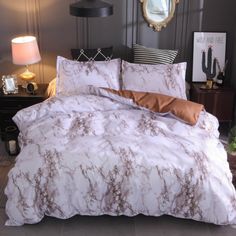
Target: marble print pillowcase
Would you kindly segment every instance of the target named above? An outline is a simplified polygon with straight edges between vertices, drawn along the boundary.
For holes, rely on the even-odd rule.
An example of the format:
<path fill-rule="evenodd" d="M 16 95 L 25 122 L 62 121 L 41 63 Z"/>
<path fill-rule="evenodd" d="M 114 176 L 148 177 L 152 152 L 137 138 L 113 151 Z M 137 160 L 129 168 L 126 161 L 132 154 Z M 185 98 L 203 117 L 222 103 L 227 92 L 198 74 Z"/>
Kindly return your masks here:
<path fill-rule="evenodd" d="M 122 60 L 122 89 L 127 90 L 158 93 L 175 97 L 179 98 L 186 99 L 185 76 L 187 63 L 185 62 L 174 64 L 160 65 L 138 64 L 130 63 Z"/>
<path fill-rule="evenodd" d="M 111 88 L 111 89 L 120 90 L 120 71 L 121 63 L 120 59 L 115 59 L 108 61 L 97 61 L 81 62 L 67 59 L 58 55 L 57 60 L 57 77 L 56 90 L 56 94 L 73 94 L 77 92 L 79 88 L 84 86 L 91 85 L 98 87 Z"/>

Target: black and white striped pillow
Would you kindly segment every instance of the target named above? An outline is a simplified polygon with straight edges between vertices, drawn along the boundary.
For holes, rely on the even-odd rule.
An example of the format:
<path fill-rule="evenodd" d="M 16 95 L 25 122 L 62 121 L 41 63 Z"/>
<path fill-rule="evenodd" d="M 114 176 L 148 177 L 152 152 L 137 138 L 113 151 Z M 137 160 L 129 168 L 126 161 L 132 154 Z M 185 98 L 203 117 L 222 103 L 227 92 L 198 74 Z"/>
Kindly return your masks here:
<path fill-rule="evenodd" d="M 138 44 L 134 44 L 133 46 L 134 54 L 134 63 L 141 64 L 173 64 L 174 61 L 177 55 L 178 51 L 174 50 L 157 49 L 153 48 L 148 48 L 144 46 Z"/>

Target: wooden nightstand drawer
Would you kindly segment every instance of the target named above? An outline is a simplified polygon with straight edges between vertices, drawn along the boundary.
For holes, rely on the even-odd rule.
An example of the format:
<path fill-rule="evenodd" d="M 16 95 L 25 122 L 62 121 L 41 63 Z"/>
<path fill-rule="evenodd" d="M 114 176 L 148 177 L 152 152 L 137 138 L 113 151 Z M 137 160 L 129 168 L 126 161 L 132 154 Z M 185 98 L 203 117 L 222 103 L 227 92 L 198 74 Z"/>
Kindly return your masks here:
<path fill-rule="evenodd" d="M 17 94 L 13 94 L 5 95 L 1 90 L 0 93 L 0 124 L 1 138 L 4 139 L 4 133 L 7 126 L 13 126 L 15 125 L 13 121 L 12 122 L 12 117 L 20 110 L 24 108 L 28 107 L 41 102 L 45 100 L 45 95 L 48 84 L 38 84 L 38 89 L 34 95 L 33 95 L 26 93 L 26 90 L 21 87 L 19 87 L 19 91 Z"/>
<path fill-rule="evenodd" d="M 12 99 L 2 99 L 0 102 L 0 111 L 4 112 L 4 110 L 8 111 L 9 110 L 19 110 L 30 106 L 38 103 L 43 101 L 45 99 L 41 98 L 31 98 L 27 100 L 25 99 L 20 99 L 20 98 L 16 100 L 16 98 Z"/>
<path fill-rule="evenodd" d="M 232 88 L 227 87 L 223 87 L 216 89 L 201 89 L 202 84 L 200 83 L 193 83 L 191 89 L 191 100 L 198 103 L 203 104 L 207 112 L 208 112 L 214 115 L 218 118 L 220 122 L 231 122 L 233 119 L 234 102 L 235 92 Z"/>

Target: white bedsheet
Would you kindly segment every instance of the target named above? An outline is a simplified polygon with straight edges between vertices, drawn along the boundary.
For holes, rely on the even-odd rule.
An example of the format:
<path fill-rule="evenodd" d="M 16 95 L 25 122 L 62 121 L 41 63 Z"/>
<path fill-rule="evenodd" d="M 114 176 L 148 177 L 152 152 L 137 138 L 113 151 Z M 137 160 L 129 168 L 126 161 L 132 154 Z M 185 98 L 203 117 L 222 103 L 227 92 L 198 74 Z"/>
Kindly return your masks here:
<path fill-rule="evenodd" d="M 140 214 L 159 216 L 164 214 L 218 224 L 236 224 L 236 197 L 235 190 L 231 182 L 232 178 L 224 148 L 218 138 L 218 122 L 216 118 L 208 113 L 202 111 L 198 123 L 193 127 L 168 116 L 164 117 L 107 98 L 94 95 L 74 95 L 68 96 L 53 97 L 41 103 L 25 109 L 18 112 L 14 119 L 21 131 L 20 136 L 21 153 L 18 155 L 15 166 L 9 173 L 9 179 L 5 192 L 8 198 L 6 206 L 6 212 L 9 218 L 5 225 L 21 225 L 27 223 L 31 224 L 39 222 L 46 215 L 61 218 L 69 218 L 76 214 L 87 215 L 123 215 L 132 216 Z"/>

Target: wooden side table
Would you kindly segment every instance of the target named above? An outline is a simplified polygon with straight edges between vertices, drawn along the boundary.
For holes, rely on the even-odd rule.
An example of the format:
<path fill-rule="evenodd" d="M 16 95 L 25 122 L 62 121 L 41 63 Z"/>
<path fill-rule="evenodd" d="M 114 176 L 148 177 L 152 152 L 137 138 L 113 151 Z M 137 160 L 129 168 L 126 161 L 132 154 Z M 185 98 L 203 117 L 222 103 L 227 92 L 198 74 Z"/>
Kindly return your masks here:
<path fill-rule="evenodd" d="M 193 101 L 204 105 L 206 110 L 207 111 L 212 114 L 216 116 L 220 122 L 229 122 L 231 123 L 233 119 L 234 104 L 235 90 L 229 87 L 221 87 L 217 89 L 201 89 L 202 83 L 192 83 L 191 88 L 190 95 L 190 99 Z"/>
<path fill-rule="evenodd" d="M 0 130 L 1 138 L 4 142 L 5 131 L 7 127 L 12 126 L 16 126 L 12 120 L 12 118 L 18 111 L 22 109 L 41 102 L 45 100 L 46 96 L 45 96 L 48 84 L 38 84 L 38 89 L 34 95 L 32 95 L 25 92 L 27 91 L 20 86 L 19 87 L 19 92 L 16 94 L 11 94 L 5 95 L 2 90 L 2 88 L 1 87 L 0 94 Z"/>

